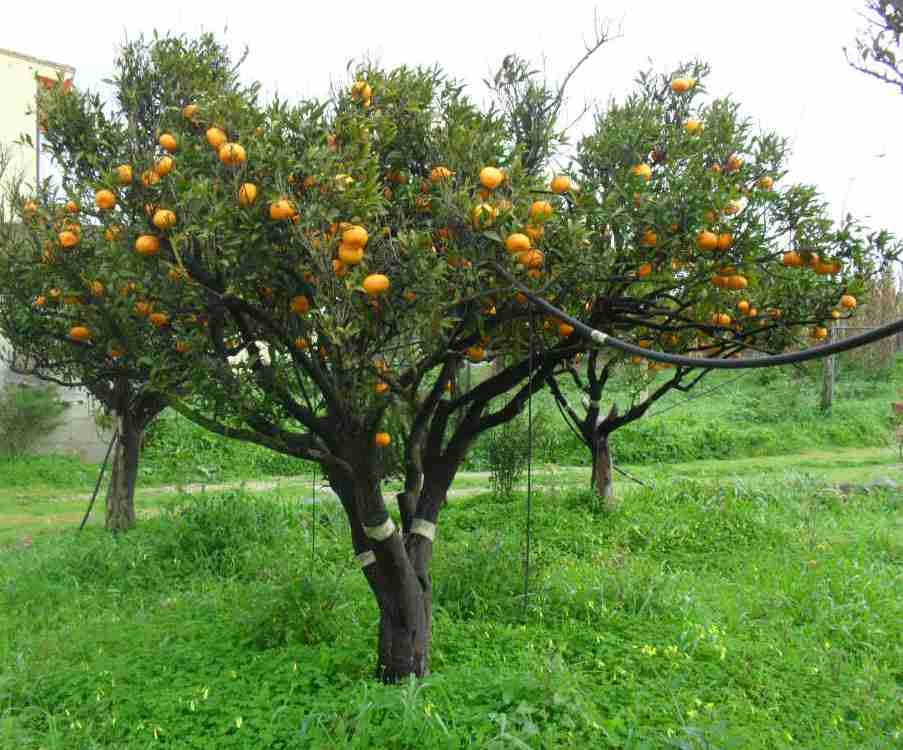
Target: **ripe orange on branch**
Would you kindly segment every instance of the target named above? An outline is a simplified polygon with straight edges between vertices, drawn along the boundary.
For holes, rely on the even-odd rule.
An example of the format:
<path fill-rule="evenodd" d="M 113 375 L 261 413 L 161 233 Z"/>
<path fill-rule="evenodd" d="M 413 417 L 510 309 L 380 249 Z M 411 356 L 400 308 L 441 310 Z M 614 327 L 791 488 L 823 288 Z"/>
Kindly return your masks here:
<path fill-rule="evenodd" d="M 71 328 L 69 332 L 69 337 L 78 341 L 87 341 L 91 339 L 93 334 L 88 327 L 79 325 Z"/>
<path fill-rule="evenodd" d="M 369 239 L 369 235 L 364 227 L 357 225 L 353 225 L 342 232 L 342 242 L 351 247 L 358 248 L 362 248 L 366 246 Z"/>
<path fill-rule="evenodd" d="M 567 175 L 557 175 L 552 179 L 550 187 L 553 193 L 558 194 L 562 194 L 571 191 L 573 187 L 571 180 Z"/>
<path fill-rule="evenodd" d="M 374 441 L 375 445 L 379 447 L 387 447 L 391 442 L 391 437 L 388 433 L 384 432 L 380 432 L 375 434 Z"/>
<path fill-rule="evenodd" d="M 847 309 L 855 309 L 857 306 L 857 301 L 855 297 L 848 294 L 844 294 L 841 298 L 840 302 L 841 306 Z"/>
<path fill-rule="evenodd" d="M 503 183 L 504 179 L 504 173 L 500 169 L 490 166 L 486 166 L 480 172 L 480 182 L 487 190 L 493 190 Z"/>
<path fill-rule="evenodd" d="M 131 166 L 127 164 L 116 166 L 115 171 L 119 184 L 124 185 L 131 184 L 133 177 L 133 171 Z"/>
<path fill-rule="evenodd" d="M 167 155 L 160 158 L 156 163 L 153 170 L 161 177 L 170 173 L 174 166 L 174 159 L 170 156 Z"/>
<path fill-rule="evenodd" d="M 135 242 L 135 249 L 140 255 L 147 256 L 151 256 L 156 254 L 159 252 L 160 246 L 159 238 L 153 235 L 140 235 Z"/>
<path fill-rule="evenodd" d="M 531 205 L 530 214 L 531 219 L 536 220 L 546 220 L 552 217 L 554 210 L 550 202 L 542 200 L 538 200 Z"/>
<path fill-rule="evenodd" d="M 352 266 L 358 265 L 363 261 L 364 253 L 363 248 L 359 247 L 351 246 L 344 242 L 340 244 L 338 251 L 338 259 L 343 265 Z"/>
<path fill-rule="evenodd" d="M 160 312 L 150 314 L 148 319 L 153 326 L 157 328 L 161 328 L 166 327 L 169 323 L 169 317 L 167 314 Z"/>
<path fill-rule="evenodd" d="M 159 137 L 159 144 L 167 151 L 171 153 L 176 151 L 178 147 L 178 142 L 175 136 L 169 133 L 165 133 Z"/>
<path fill-rule="evenodd" d="M 307 297 L 303 295 L 299 295 L 292 298 L 290 302 L 290 308 L 293 313 L 301 315 L 308 313 L 310 310 L 310 303 Z"/>
<path fill-rule="evenodd" d="M 217 127 L 212 127 L 206 130 L 206 139 L 211 146 L 218 151 L 222 145 L 226 144 L 227 137 L 224 131 Z"/>
<path fill-rule="evenodd" d="M 506 248 L 509 253 L 517 253 L 529 251 L 531 244 L 530 237 L 520 233 L 513 233 L 507 237 L 505 244 Z"/>
<path fill-rule="evenodd" d="M 237 143 L 224 143 L 218 150 L 219 159 L 225 164 L 229 166 L 237 166 L 243 164 L 246 160 L 247 156 L 244 147 Z"/>
<path fill-rule="evenodd" d="M 166 230 L 171 228 L 176 225 L 177 219 L 176 215 L 173 211 L 166 209 L 160 209 L 155 212 L 153 216 L 152 223 L 158 228 L 162 230 Z"/>
<path fill-rule="evenodd" d="M 384 274 L 371 274 L 365 278 L 362 285 L 367 294 L 373 297 L 379 296 L 387 291 L 390 286 L 390 280 Z"/>
<path fill-rule="evenodd" d="M 118 202 L 115 194 L 110 190 L 104 189 L 97 191 L 95 198 L 95 203 L 99 209 L 106 210 L 114 208 Z"/>
<path fill-rule="evenodd" d="M 453 172 L 446 166 L 437 166 L 432 169 L 430 175 L 430 181 L 435 184 L 443 181 L 453 176 Z"/>
<path fill-rule="evenodd" d="M 258 192 L 257 186 L 252 183 L 245 183 L 240 187 L 238 196 L 239 204 L 243 207 L 250 207 L 255 203 Z"/>
<path fill-rule="evenodd" d="M 715 233 L 705 230 L 698 233 L 696 244 L 699 249 L 705 251 L 710 251 L 717 248 L 719 239 Z"/>

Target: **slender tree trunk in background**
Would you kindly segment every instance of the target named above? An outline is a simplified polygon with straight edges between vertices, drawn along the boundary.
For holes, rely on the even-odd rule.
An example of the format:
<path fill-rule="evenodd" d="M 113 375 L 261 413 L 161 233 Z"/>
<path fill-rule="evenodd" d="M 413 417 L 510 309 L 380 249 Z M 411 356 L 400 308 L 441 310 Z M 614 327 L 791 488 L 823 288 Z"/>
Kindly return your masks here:
<path fill-rule="evenodd" d="M 131 415 L 127 414 L 119 417 L 119 435 L 113 452 L 110 483 L 107 490 L 106 501 L 105 528 L 114 531 L 121 531 L 133 528 L 136 520 L 134 497 L 139 461 L 141 440 L 143 432 L 135 423 Z"/>
<path fill-rule="evenodd" d="M 600 497 L 608 499 L 614 497 L 613 480 L 613 469 L 608 434 L 597 432 L 594 437 L 594 444 L 592 450 L 593 459 L 592 464 L 592 485 Z"/>

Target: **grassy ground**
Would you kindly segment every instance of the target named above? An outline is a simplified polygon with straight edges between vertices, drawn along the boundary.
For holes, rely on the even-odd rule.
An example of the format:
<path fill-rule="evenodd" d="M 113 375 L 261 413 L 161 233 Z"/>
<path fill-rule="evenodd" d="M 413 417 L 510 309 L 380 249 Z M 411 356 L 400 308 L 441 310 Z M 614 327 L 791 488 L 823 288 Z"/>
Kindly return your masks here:
<path fill-rule="evenodd" d="M 446 511 L 435 558 L 436 614 L 432 676 L 420 683 L 386 689 L 372 680 L 376 608 L 353 561 L 344 524 L 333 507 L 321 505 L 314 525 L 310 508 L 287 502 L 284 489 L 254 494 L 228 492 L 191 499 L 181 512 L 174 497 L 165 511 L 119 539 L 92 528 L 81 535 L 61 531 L 0 551 L 0 747 L 21 748 L 424 748 L 891 748 L 903 742 L 903 520 L 899 496 L 878 492 L 843 495 L 810 485 L 794 470 L 768 485 L 673 478 L 655 492 L 625 488 L 619 509 L 606 512 L 586 492 L 547 492 L 535 498 L 528 606 L 523 599 L 524 502 L 484 494 L 458 498 Z"/>

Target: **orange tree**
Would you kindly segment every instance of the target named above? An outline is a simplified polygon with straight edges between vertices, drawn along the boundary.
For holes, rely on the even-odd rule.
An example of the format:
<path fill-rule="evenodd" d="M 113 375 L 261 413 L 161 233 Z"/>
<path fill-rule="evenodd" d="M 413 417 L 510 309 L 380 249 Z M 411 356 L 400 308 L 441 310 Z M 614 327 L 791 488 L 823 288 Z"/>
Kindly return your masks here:
<path fill-rule="evenodd" d="M 222 67 L 223 55 L 211 37 L 207 37 L 191 43 L 178 39 L 163 40 L 153 48 L 154 64 L 150 67 L 133 46 L 124 49 L 118 62 L 118 101 L 106 112 L 98 98 L 61 86 L 38 97 L 45 142 L 62 180 L 48 179 L 38 186 L 24 186 L 7 172 L 8 192 L 2 204 L 13 216 L 0 218 L 0 333 L 13 344 L 17 366 L 42 379 L 63 385 L 85 388 L 116 420 L 116 440 L 106 501 L 106 527 L 121 531 L 135 524 L 134 494 L 143 431 L 166 406 L 163 395 L 156 386 L 152 364 L 165 361 L 173 371 L 179 367 L 179 346 L 173 347 L 164 332 L 167 320 L 156 310 L 149 290 L 115 252 L 133 213 L 150 210 L 130 186 L 163 179 L 173 162 L 162 154 L 140 172 L 133 171 L 132 148 L 143 153 L 156 141 L 143 127 L 180 100 L 178 85 L 190 85 L 192 91 L 228 92 L 236 87 L 233 73 Z M 157 76 L 156 86 L 137 86 L 136 82 L 146 83 L 149 69 Z M 166 281 L 177 286 L 183 278 L 175 270 Z M 128 119 L 125 131 L 110 125 L 124 116 Z M 159 85 L 175 79 L 177 87 Z M 77 150 L 68 150 L 64 144 L 77 144 Z"/>
<path fill-rule="evenodd" d="M 590 233 L 579 277 L 556 289 L 563 307 L 583 322 L 645 348 L 692 356 L 729 357 L 782 350 L 826 339 L 831 321 L 852 315 L 871 279 L 899 254 L 898 244 L 886 232 L 868 232 L 849 216 L 835 226 L 814 187 L 784 183 L 787 143 L 775 134 L 757 131 L 732 100 L 705 97 L 706 65 L 683 65 L 671 75 L 641 74 L 633 94 L 598 114 L 593 132 L 580 142 L 574 168 L 579 190 L 564 175 L 551 185 L 553 191 L 563 191 L 574 211 L 582 213 Z M 564 363 L 548 381 L 563 413 L 592 453 L 593 484 L 602 495 L 612 494 L 609 436 L 619 428 L 642 417 L 653 403 L 672 390 L 690 390 L 708 371 L 651 362 L 638 355 L 607 354 L 597 348 L 589 350 L 584 361 Z M 636 370 L 633 394 L 602 406 L 614 373 Z M 568 398 L 561 379 L 573 384 L 582 401 Z"/>
<path fill-rule="evenodd" d="M 699 256 L 668 282 L 661 272 L 678 237 L 693 248 L 710 209 L 714 229 L 728 201 L 742 197 L 733 177 L 751 166 L 733 152 L 718 155 L 724 177 L 715 178 L 710 156 L 688 158 L 686 170 L 659 155 L 647 173 L 642 164 L 657 136 L 626 117 L 600 123 L 582 144 L 576 174 L 549 182 L 561 91 L 548 90 L 527 69 L 508 66 L 508 74 L 495 80 L 500 105 L 481 109 L 437 69 L 359 67 L 349 84 L 325 101 L 259 103 L 255 87 L 226 91 L 180 89 L 181 100 L 156 111 L 152 122 L 131 111 L 127 95 L 120 115 L 100 123 L 88 119 L 76 99 L 53 93 L 47 107 L 52 155 L 69 176 L 72 194 L 83 196 L 110 189 L 117 195 L 119 214 L 98 216 L 98 234 L 115 224 L 123 229 L 110 242 L 93 247 L 127 278 L 135 278 L 160 317 L 154 347 L 143 356 L 168 404 L 206 429 L 320 463 L 349 520 L 352 543 L 380 609 L 378 675 L 388 681 L 428 669 L 434 532 L 451 482 L 477 436 L 519 414 L 525 402 L 587 345 L 566 326 L 536 320 L 527 297 L 513 290 L 511 278 L 567 311 L 617 332 L 660 326 L 668 310 L 690 319 L 719 348 L 733 321 L 710 323 L 724 301 L 711 291 L 709 263 L 727 273 L 727 259 L 766 270 L 781 236 L 778 226 L 756 235 L 738 210 L 731 241 Z M 816 251 L 833 262 L 848 250 L 852 262 L 864 263 L 865 251 L 851 239 L 844 245 L 819 213 L 813 191 L 766 189 L 759 177 L 778 176 L 772 140 L 761 144 L 763 175 L 756 175 L 776 220 L 794 228 L 810 262 Z M 188 77 L 177 75 L 180 63 L 191 67 L 191 55 L 168 59 L 170 78 L 160 75 L 159 42 L 130 46 L 127 58 L 142 62 L 129 80 L 140 101 Z M 754 345 L 776 349 L 791 343 L 789 321 L 807 320 L 820 303 L 810 288 L 787 281 L 785 297 L 773 297 L 787 310 Z M 656 129 L 679 128 L 680 138 L 702 135 L 707 149 L 739 138 L 732 106 L 711 107 L 706 132 L 689 134 L 680 122 L 658 122 Z M 391 517 L 380 488 L 393 444 L 404 451 L 405 491 L 398 496 L 401 534 Z M 454 373 L 462 360 L 500 360 L 494 375 L 464 394 L 454 389 Z M 651 276 L 669 291 L 646 301 L 635 284 L 639 265 L 649 262 Z M 135 175 L 148 175 L 125 186 L 117 184 L 114 165 L 130 164 Z M 830 274 L 804 283 L 842 289 Z M 148 173 L 161 159 L 170 159 L 163 175 Z M 99 154 L 91 139 L 118 146 Z M 623 195 L 640 214 L 630 219 Z M 80 162 L 92 161 L 92 171 L 78 172 Z"/>

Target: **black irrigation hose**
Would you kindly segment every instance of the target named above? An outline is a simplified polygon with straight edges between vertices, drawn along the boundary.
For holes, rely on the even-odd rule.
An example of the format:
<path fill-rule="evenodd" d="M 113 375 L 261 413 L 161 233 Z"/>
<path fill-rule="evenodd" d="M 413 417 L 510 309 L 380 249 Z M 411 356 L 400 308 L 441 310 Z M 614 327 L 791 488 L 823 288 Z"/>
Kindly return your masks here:
<path fill-rule="evenodd" d="M 861 347 L 903 331 L 903 319 L 875 328 L 869 332 L 829 344 L 812 347 L 801 352 L 744 359 L 695 358 L 659 352 L 634 345 L 593 328 L 574 318 L 535 294 L 494 261 L 491 266 L 537 307 L 572 326 L 581 337 L 589 339 L 599 346 L 608 346 L 626 353 L 654 361 L 691 369 L 744 369 L 763 368 L 797 363 L 822 358 Z"/>

